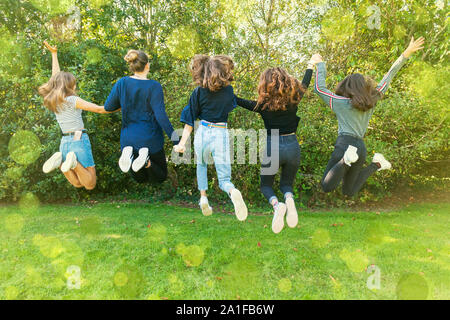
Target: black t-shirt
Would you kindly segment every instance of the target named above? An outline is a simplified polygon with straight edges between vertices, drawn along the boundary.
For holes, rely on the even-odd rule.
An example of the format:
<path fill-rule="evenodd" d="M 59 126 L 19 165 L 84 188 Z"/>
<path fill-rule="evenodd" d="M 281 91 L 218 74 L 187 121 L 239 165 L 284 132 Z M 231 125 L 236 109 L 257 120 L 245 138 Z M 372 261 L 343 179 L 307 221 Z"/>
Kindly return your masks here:
<path fill-rule="evenodd" d="M 300 119 L 297 114 L 298 105 L 287 105 L 285 111 L 279 110 L 275 111 L 261 110 L 261 108 L 257 107 L 257 102 L 252 100 L 247 100 L 236 97 L 237 105 L 246 109 L 259 113 L 264 121 L 265 127 L 267 130 L 267 134 L 270 135 L 272 129 L 278 129 L 280 135 L 295 133 Z M 312 69 L 307 69 L 305 73 L 304 77 L 302 81 L 302 86 L 306 89 L 309 85 L 311 80 L 312 74 Z M 301 97 L 303 96 L 303 92 L 301 92 Z"/>

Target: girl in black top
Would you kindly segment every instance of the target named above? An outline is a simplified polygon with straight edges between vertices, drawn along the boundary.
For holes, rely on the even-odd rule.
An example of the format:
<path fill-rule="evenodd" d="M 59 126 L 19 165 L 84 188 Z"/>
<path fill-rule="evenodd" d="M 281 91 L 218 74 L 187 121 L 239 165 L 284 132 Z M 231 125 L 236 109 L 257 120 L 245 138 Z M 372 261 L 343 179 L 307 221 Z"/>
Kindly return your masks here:
<path fill-rule="evenodd" d="M 284 217 L 287 210 L 287 225 L 293 229 L 298 223 L 298 217 L 293 197 L 293 185 L 300 161 L 300 147 L 296 135 L 299 118 L 297 114 L 298 105 L 310 83 L 312 72 L 312 64 L 311 61 L 301 83 L 281 68 L 271 68 L 264 71 L 261 76 L 258 88 L 259 97 L 257 101 L 245 100 L 237 97 L 237 105 L 260 114 L 264 122 L 267 133 L 267 144 L 261 166 L 260 178 L 261 182 L 260 187 L 262 192 L 274 209 L 274 215 L 272 223 L 272 229 L 274 233 L 280 233 L 284 226 Z M 272 187 L 276 174 L 281 166 L 280 189 L 285 198 L 285 203 L 279 202 Z"/>

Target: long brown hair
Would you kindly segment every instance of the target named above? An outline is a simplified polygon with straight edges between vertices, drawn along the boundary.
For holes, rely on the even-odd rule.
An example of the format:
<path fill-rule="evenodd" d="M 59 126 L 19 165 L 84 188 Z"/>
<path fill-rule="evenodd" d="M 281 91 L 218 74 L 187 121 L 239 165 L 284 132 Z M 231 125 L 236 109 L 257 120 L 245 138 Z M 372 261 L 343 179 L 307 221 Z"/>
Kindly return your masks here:
<path fill-rule="evenodd" d="M 148 55 L 144 52 L 139 50 L 129 50 L 127 54 L 125 55 L 124 60 L 128 63 L 130 71 L 134 73 L 135 72 L 140 72 L 144 71 L 145 67 L 149 61 Z"/>
<path fill-rule="evenodd" d="M 382 98 L 382 94 L 376 89 L 374 81 L 372 79 L 365 77 L 361 74 L 355 73 L 348 76 L 337 85 L 336 90 L 336 94 L 342 96 L 349 98 L 353 107 L 359 110 L 364 112 L 369 110 L 373 108 L 378 101 Z"/>
<path fill-rule="evenodd" d="M 305 90 L 305 88 L 301 85 L 300 81 L 288 74 L 286 70 L 278 67 L 266 69 L 261 75 L 258 87 L 258 93 L 259 95 L 256 108 L 260 108 L 261 110 L 276 111 L 280 110 L 285 111 L 287 105 L 295 105 L 299 103 Z"/>
<path fill-rule="evenodd" d="M 65 100 L 67 96 L 75 95 L 76 78 L 70 73 L 61 71 L 52 76 L 48 82 L 40 86 L 38 90 L 39 94 L 44 98 L 44 105 L 50 110 L 57 113 L 60 107 Z"/>
<path fill-rule="evenodd" d="M 190 65 L 190 69 L 194 83 L 211 91 L 217 91 L 224 87 L 228 86 L 234 80 L 233 76 L 234 64 L 233 60 L 229 56 L 223 55 L 218 55 L 211 57 L 207 55 L 195 55 Z"/>

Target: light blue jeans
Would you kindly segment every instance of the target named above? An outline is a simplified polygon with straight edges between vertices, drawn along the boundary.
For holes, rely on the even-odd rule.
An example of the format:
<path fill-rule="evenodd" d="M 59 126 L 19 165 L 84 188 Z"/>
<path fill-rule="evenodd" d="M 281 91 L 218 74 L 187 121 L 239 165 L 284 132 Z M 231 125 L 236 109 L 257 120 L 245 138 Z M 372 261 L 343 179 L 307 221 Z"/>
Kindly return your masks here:
<path fill-rule="evenodd" d="M 231 169 L 229 135 L 227 128 L 207 127 L 200 123 L 194 138 L 194 148 L 197 160 L 197 176 L 198 188 L 200 191 L 208 189 L 207 164 L 211 162 L 211 155 L 215 166 L 218 178 L 220 189 L 227 193 L 235 187 L 231 182 Z"/>

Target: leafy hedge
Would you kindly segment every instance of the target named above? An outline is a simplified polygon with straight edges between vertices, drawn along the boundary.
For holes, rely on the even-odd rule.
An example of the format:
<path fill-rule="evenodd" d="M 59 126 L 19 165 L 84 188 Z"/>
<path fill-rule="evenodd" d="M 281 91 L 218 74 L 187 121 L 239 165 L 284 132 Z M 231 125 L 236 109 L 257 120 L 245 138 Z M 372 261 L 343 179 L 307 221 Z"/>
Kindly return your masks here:
<path fill-rule="evenodd" d="M 283 34 L 283 26 L 266 20 L 248 22 L 241 16 L 234 16 L 221 9 L 225 5 L 220 1 L 175 1 L 164 5 L 146 1 L 119 1 L 78 1 L 81 28 L 71 32 L 58 31 L 59 21 L 67 22 L 67 15 L 49 7 L 36 7 L 35 1 L 6 1 L 0 3 L 1 44 L 4 51 L 0 55 L 0 201 L 16 201 L 30 191 L 42 201 L 93 200 L 102 198 L 160 200 L 173 198 L 193 201 L 197 196 L 194 164 L 170 165 L 170 179 L 160 187 L 138 185 L 127 175 L 122 174 L 117 165 L 119 154 L 120 114 L 104 115 L 84 113 L 85 125 L 89 130 L 98 174 L 97 188 L 91 192 L 75 189 L 68 184 L 62 174 L 54 173 L 44 175 L 41 170 L 42 163 L 59 148 L 60 130 L 53 115 L 43 107 L 35 89 L 49 78 L 51 71 L 50 55 L 42 49 L 42 40 L 47 39 L 58 45 L 60 62 L 63 69 L 74 73 L 78 80 L 79 96 L 102 105 L 116 80 L 128 73 L 123 58 L 128 48 L 142 48 L 151 55 L 151 77 L 161 82 L 165 91 L 167 113 L 175 127 L 180 128 L 179 116 L 193 88 L 187 67 L 192 54 L 196 52 L 231 54 L 237 64 L 235 90 L 242 97 L 254 98 L 259 74 L 266 66 L 281 65 L 300 78 L 306 65 L 300 62 L 313 51 L 319 50 L 328 62 L 330 88 L 350 72 L 361 71 L 379 80 L 403 49 L 409 35 L 391 35 L 388 25 L 374 32 L 364 25 L 364 12 L 345 1 L 330 2 L 329 7 L 338 7 L 354 17 L 355 28 L 349 36 L 337 43 L 328 39 L 324 33 L 318 42 L 306 36 L 292 47 L 292 40 L 276 44 L 277 34 Z M 387 95 L 377 106 L 365 139 L 369 153 L 382 152 L 394 164 L 394 170 L 374 175 L 358 196 L 359 201 L 381 198 L 403 185 L 431 182 L 436 184 L 448 178 L 449 140 L 448 104 L 449 98 L 447 47 L 440 44 L 446 36 L 446 29 L 436 36 L 436 31 L 444 24 L 443 13 L 437 9 L 433 12 L 435 25 L 430 26 L 414 19 L 415 12 L 398 14 L 397 25 L 413 29 L 433 41 L 433 47 L 425 56 L 413 58 L 397 77 Z M 304 206 L 339 204 L 344 200 L 339 191 L 329 194 L 320 192 L 319 182 L 332 150 L 337 132 L 337 123 L 332 111 L 325 107 L 310 90 L 300 104 L 299 113 L 301 120 L 297 133 L 302 146 L 302 160 L 295 187 Z M 244 165 L 234 164 L 233 180 L 249 202 L 256 205 L 264 201 L 259 191 L 259 165 Z M 21 130 L 34 133 L 39 139 L 41 146 L 35 148 L 38 155 L 37 161 L 27 161 L 15 158 L 8 146 L 13 136 Z M 290 1 L 278 1 L 279 6 L 272 14 L 282 19 L 285 10 L 300 10 L 314 14 L 318 19 L 295 19 L 290 22 L 293 27 L 307 29 L 320 34 L 320 20 L 325 13 L 313 4 L 299 8 L 289 6 Z M 230 128 L 263 128 L 262 120 L 256 114 L 237 108 L 230 116 Z M 215 172 L 212 166 L 209 172 L 211 195 L 218 200 L 225 200 L 225 195 L 218 189 Z M 15 140 L 25 147 L 36 145 L 24 138 Z M 248 6 L 241 9 L 250 11 L 259 9 L 250 0 Z M 268 36 L 268 44 L 257 42 L 261 36 Z M 150 19 L 143 19 L 143 13 L 154 12 Z M 170 156 L 171 145 L 166 144 L 166 154 Z M 191 33 L 195 35 L 194 45 L 190 39 Z M 291 53 L 303 52 L 302 58 Z M 414 1 L 425 6 L 428 1 Z M 271 22 L 272 29 L 264 29 Z M 328 23 L 324 32 L 331 30 Z M 282 54 L 282 49 L 292 54 Z M 368 5 L 364 0 L 359 5 Z"/>

